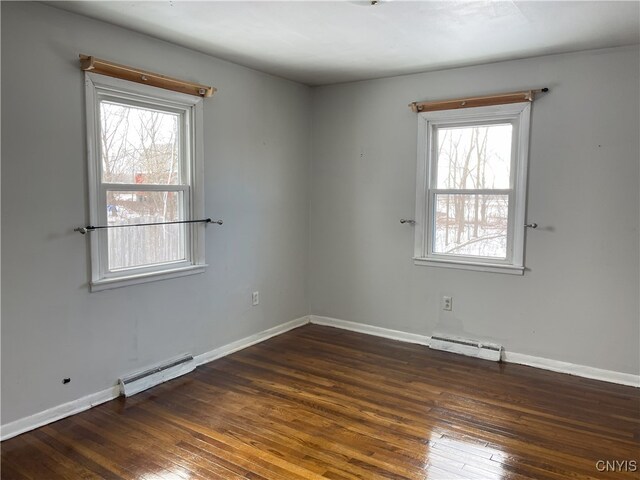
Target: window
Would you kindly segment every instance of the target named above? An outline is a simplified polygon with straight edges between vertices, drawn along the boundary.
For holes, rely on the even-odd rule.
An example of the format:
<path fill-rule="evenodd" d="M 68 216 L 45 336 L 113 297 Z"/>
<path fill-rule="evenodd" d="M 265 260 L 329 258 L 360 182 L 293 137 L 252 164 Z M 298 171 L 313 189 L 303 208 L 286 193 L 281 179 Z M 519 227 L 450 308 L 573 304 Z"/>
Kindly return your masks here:
<path fill-rule="evenodd" d="M 202 99 L 196 97 L 86 72 L 87 129 L 89 161 L 90 221 L 92 225 L 106 225 L 114 228 L 98 229 L 91 233 L 92 291 L 201 272 L 204 268 L 204 225 L 196 223 L 129 227 L 125 225 L 174 222 L 203 218 L 202 171 Z"/>
<path fill-rule="evenodd" d="M 530 102 L 503 105 L 419 113 L 418 179 L 417 183 L 415 263 L 419 265 L 439 266 L 506 273 L 522 274 L 524 270 L 523 259 L 527 161 Z"/>

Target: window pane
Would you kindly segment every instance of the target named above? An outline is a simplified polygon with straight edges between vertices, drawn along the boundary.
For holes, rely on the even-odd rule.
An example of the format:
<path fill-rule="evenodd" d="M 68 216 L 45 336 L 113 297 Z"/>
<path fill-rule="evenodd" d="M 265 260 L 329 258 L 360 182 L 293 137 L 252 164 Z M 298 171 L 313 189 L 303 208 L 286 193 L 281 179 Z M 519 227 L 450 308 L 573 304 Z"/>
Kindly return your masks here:
<path fill-rule="evenodd" d="M 110 270 L 185 260 L 185 224 L 151 226 L 108 229 L 108 264 Z M 109 225 L 121 225 L 142 223 L 165 222 L 183 220 L 182 192 L 159 192 L 107 191 L 107 216 Z"/>
<path fill-rule="evenodd" d="M 447 128 L 437 128 L 437 188 L 446 189 L 506 189 L 510 187 L 510 175 L 512 128 L 512 124 Z"/>
<path fill-rule="evenodd" d="M 509 195 L 443 194 L 435 194 L 435 216 L 433 252 L 439 254 L 477 256 L 506 259 L 507 247 L 508 211 Z"/>
<path fill-rule="evenodd" d="M 100 140 L 102 171 L 102 181 L 106 183 L 177 184 L 181 183 L 179 160 L 179 144 L 180 118 L 177 114 L 102 101 L 100 105 L 100 115 L 101 125 Z"/>

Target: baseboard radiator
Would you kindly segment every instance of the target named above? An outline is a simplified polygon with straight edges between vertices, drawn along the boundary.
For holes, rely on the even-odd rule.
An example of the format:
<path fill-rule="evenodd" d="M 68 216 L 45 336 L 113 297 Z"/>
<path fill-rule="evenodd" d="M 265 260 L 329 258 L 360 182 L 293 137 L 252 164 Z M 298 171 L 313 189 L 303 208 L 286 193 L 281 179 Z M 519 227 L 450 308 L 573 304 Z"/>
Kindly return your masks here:
<path fill-rule="evenodd" d="M 503 348 L 501 345 L 473 340 L 446 335 L 435 334 L 430 337 L 429 347 L 433 349 L 450 352 L 483 359 L 495 361 L 501 361 Z"/>
<path fill-rule="evenodd" d="M 119 383 L 122 395 L 129 397 L 159 384 L 193 371 L 196 366 L 193 356 L 189 354 L 154 367 L 150 369 L 119 379 Z"/>

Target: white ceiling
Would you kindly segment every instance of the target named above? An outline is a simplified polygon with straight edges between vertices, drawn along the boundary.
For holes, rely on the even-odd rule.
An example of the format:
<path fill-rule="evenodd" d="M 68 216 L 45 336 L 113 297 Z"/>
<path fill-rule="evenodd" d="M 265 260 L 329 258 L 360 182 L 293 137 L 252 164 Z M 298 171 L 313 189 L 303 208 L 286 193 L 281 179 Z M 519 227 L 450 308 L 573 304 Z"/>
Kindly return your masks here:
<path fill-rule="evenodd" d="M 249 1 L 191 2 L 174 0 L 165 2 L 133 1 L 98 1 L 46 2 L 57 7 L 109 22 L 249 67 L 310 85 L 320 85 L 417 72 L 553 53 L 634 44 L 640 42 L 640 3 L 635 1 L 624 2 L 604 1 L 577 2 L 563 1 L 382 1 L 373 7 L 368 1 L 298 2 Z"/>

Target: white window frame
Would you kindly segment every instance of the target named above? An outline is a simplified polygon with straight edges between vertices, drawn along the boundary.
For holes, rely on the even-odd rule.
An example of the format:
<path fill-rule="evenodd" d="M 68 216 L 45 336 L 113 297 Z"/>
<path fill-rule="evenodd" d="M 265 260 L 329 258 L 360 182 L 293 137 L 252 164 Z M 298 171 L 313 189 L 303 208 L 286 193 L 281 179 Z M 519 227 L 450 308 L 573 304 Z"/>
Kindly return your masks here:
<path fill-rule="evenodd" d="M 524 274 L 524 248 L 530 116 L 531 106 L 530 102 L 461 109 L 418 113 L 418 144 L 414 260 L 415 265 L 442 267 L 520 275 Z M 512 152 L 509 189 L 504 189 L 504 193 L 509 193 L 509 210 L 506 259 L 494 259 L 485 257 L 439 254 L 433 252 L 433 237 L 435 185 L 437 179 L 436 166 L 437 161 L 435 133 L 438 127 L 481 125 L 512 123 Z M 483 190 L 452 190 L 451 193 L 483 193 Z M 438 194 L 447 193 L 442 189 L 438 189 Z"/>
<path fill-rule="evenodd" d="M 85 71 L 85 84 L 89 194 L 89 216 L 91 225 L 107 225 L 106 190 L 131 190 L 127 184 L 102 184 L 101 174 L 102 170 L 100 146 L 100 100 L 108 98 L 131 105 L 146 106 L 179 114 L 181 119 L 181 154 L 185 158 L 181 165 L 184 184 L 170 185 L 135 184 L 135 191 L 164 191 L 171 190 L 183 192 L 184 220 L 204 219 L 204 194 L 203 171 L 204 152 L 203 129 L 203 98 L 127 81 Z M 175 262 L 108 271 L 107 229 L 100 229 L 90 232 L 91 266 L 91 292 L 205 272 L 205 223 L 185 224 L 185 260 Z"/>

